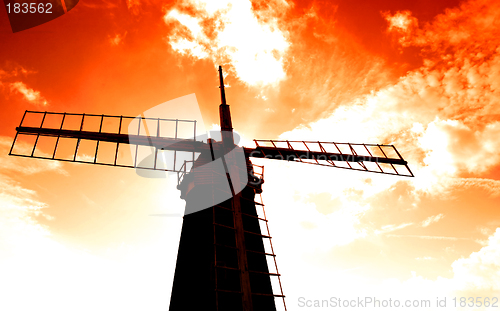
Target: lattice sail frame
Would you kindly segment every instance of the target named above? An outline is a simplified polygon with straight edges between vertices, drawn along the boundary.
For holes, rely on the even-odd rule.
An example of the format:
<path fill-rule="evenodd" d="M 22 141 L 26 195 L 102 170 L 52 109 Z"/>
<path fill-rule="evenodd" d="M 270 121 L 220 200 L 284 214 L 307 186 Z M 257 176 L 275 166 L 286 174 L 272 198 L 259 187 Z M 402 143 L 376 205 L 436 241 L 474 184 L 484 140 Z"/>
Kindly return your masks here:
<path fill-rule="evenodd" d="M 189 120 L 154 118 L 88 114 L 29 111 L 25 111 L 8 155 L 16 156 L 101 165 L 176 172 L 190 170 L 193 162 L 199 154 L 193 144 L 203 144 L 196 140 L 196 120 Z M 169 144 L 181 144 L 189 141 L 187 149 L 183 144 L 179 150 L 164 148 Z M 191 131 L 185 127 L 192 127 Z M 128 148 L 121 148 L 126 144 Z"/>
<path fill-rule="evenodd" d="M 256 147 L 255 149 L 246 148 L 251 157 L 274 159 L 292 161 L 317 165 L 362 171 L 409 177 L 414 177 L 414 176 L 407 163 L 402 157 L 394 145 L 376 144 L 347 143 L 309 141 L 266 140 L 254 140 Z"/>

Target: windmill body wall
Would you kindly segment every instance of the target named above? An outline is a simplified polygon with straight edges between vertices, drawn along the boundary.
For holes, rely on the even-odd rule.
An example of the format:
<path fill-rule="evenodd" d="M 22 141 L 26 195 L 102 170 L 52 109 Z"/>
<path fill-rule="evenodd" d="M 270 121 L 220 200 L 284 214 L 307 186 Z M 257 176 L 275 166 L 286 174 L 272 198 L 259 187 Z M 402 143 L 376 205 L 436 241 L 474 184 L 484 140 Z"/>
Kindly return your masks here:
<path fill-rule="evenodd" d="M 228 182 L 218 178 L 210 178 L 211 172 L 196 169 L 194 173 L 187 174 L 179 187 L 181 191 L 181 196 L 186 200 L 186 211 L 195 211 L 184 216 L 169 311 L 188 310 L 215 310 L 219 311 L 228 310 L 234 311 L 243 310 L 240 277 L 241 273 L 237 258 L 239 250 L 246 253 L 250 275 L 250 280 L 253 310 L 276 310 L 271 284 L 263 240 L 255 205 L 255 187 L 249 186 L 245 187 L 239 196 L 244 230 L 245 250 L 237 249 L 234 226 L 233 197 L 217 205 L 213 200 L 217 191 L 226 191 Z M 247 173 L 251 173 L 251 163 L 247 158 Z M 202 155 L 197 161 L 202 162 L 208 161 Z M 199 210 L 200 206 L 207 206 L 207 202 L 213 206 Z M 227 185 L 220 185 L 224 181 Z"/>

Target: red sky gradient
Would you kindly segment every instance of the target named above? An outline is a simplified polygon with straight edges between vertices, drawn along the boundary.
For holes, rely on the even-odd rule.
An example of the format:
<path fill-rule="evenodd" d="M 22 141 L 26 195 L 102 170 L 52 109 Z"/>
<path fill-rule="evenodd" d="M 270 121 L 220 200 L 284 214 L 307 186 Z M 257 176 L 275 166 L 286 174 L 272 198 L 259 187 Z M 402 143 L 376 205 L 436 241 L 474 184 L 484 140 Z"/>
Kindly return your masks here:
<path fill-rule="evenodd" d="M 219 98 L 217 66 L 224 67 L 227 99 L 233 118 L 233 125 L 249 146 L 252 139 L 278 139 L 395 144 L 417 176 L 412 179 L 267 160 L 253 161 L 265 165 L 264 201 L 289 311 L 309 309 L 298 305 L 299 296 L 309 299 L 350 298 L 369 296 L 397 299 L 431 299 L 434 304 L 436 296 L 450 298 L 465 296 L 500 297 L 500 35 L 500 4 L 495 1 L 224 1 L 219 2 L 131 0 L 123 1 L 82 1 L 67 14 L 43 25 L 13 34 L 4 8 L 0 8 L 0 107 L 0 298 L 0 310 L 70 310 L 165 310 L 168 304 L 182 219 L 147 216 L 184 208 L 174 181 L 142 178 L 129 169 L 19 158 L 6 156 L 24 110 L 87 113 L 134 116 L 164 102 L 195 92 L 206 126 L 217 126 Z"/>

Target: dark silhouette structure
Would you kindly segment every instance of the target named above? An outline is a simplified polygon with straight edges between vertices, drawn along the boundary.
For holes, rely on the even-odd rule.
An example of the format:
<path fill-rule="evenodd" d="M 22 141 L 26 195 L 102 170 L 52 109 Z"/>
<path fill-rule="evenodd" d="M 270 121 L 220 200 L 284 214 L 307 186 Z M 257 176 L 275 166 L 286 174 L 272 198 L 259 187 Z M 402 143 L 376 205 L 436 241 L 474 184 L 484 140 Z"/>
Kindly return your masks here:
<path fill-rule="evenodd" d="M 220 141 L 209 139 L 205 142 L 197 140 L 196 134 L 192 139 L 178 139 L 177 127 L 180 122 L 197 122 L 187 120 L 152 118 L 26 111 L 19 127 L 9 155 L 125 167 L 140 168 L 145 170 L 178 172 L 178 188 L 186 204 L 170 303 L 170 310 L 205 310 L 224 311 L 276 310 L 275 298 L 282 300 L 285 311 L 285 302 L 262 202 L 254 198 L 262 192 L 263 167 L 252 165 L 250 158 L 265 158 L 292 161 L 354 170 L 413 177 L 408 165 L 393 145 L 295 141 L 255 140 L 256 148 L 242 148 L 235 144 L 229 107 L 226 102 L 222 71 L 219 66 L 221 101 L 219 108 L 221 131 Z M 120 160 L 119 147 L 123 145 L 135 145 L 135 154 L 128 164 Z M 157 163 L 159 151 L 174 152 L 173 168 L 163 167 Z M 139 147 L 147 147 L 152 149 L 149 166 L 142 166 L 138 159 Z M 174 122 L 176 131 L 172 138 L 160 135 L 161 122 Z M 141 125 L 145 122 L 157 122 L 155 134 L 141 135 Z M 176 169 L 176 155 L 182 152 L 192 154 L 192 161 L 185 160 L 180 168 Z M 124 122 L 138 120 L 137 133 L 124 133 Z M 91 145 L 93 157 L 79 155 L 83 143 Z M 89 130 L 84 127 L 85 122 L 93 118 L 99 129 Z M 103 152 L 105 143 L 113 155 L 106 160 L 97 153 Z M 235 150 L 240 150 L 244 156 L 242 166 L 236 159 Z M 115 130 L 106 129 L 105 125 L 114 120 L 117 124 Z M 211 164 L 220 161 L 222 169 L 218 169 Z M 68 123 L 69 118 L 73 118 L 73 129 Z M 277 279 L 276 286 L 272 286 L 272 278 Z M 20 143 L 22 137 L 30 146 Z"/>

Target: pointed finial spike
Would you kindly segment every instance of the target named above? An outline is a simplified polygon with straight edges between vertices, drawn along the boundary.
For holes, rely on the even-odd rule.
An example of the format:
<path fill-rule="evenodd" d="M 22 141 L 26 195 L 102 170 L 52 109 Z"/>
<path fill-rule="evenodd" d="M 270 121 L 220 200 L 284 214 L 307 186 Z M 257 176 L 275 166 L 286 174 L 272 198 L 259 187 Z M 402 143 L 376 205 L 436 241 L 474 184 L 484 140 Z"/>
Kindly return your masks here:
<path fill-rule="evenodd" d="M 221 99 L 221 103 L 222 105 L 226 105 L 226 101 L 225 94 L 223 78 L 222 67 L 223 66 L 219 66 L 219 73 L 220 85 Z"/>

